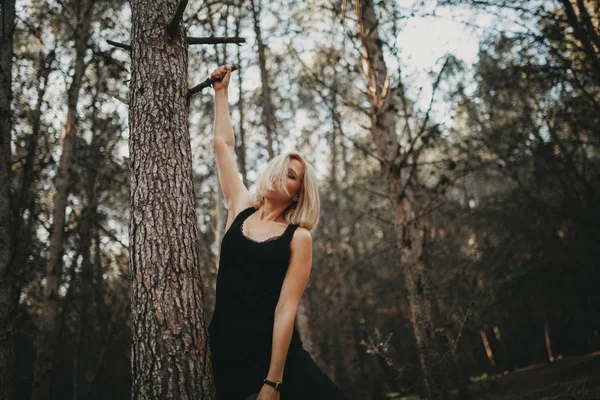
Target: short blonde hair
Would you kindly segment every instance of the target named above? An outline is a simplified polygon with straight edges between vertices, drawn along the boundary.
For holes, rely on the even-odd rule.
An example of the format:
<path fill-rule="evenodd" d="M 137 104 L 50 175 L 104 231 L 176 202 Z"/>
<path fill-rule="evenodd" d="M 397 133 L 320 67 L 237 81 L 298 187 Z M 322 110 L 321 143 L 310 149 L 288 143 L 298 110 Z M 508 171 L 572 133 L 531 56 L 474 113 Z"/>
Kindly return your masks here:
<path fill-rule="evenodd" d="M 293 202 L 284 212 L 285 219 L 291 224 L 297 224 L 309 230 L 314 229 L 318 223 L 320 212 L 320 201 L 318 187 L 318 183 L 314 169 L 312 165 L 302 157 L 299 153 L 293 151 L 275 157 L 269 162 L 266 168 L 258 179 L 256 192 L 254 200 L 254 207 L 259 208 L 264 202 L 263 190 L 278 190 L 288 194 L 285 184 L 291 159 L 295 159 L 301 162 L 304 168 L 303 177 L 300 187 L 297 202 Z"/>

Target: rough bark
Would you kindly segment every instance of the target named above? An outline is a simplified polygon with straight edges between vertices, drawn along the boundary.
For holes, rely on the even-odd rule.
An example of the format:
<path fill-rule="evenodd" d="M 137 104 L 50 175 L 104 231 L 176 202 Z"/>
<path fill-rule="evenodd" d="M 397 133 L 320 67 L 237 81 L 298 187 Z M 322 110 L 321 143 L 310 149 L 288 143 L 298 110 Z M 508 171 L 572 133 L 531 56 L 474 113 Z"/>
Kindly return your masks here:
<path fill-rule="evenodd" d="M 132 399 L 214 399 L 211 363 L 204 314 L 204 303 L 200 270 L 200 252 L 192 174 L 192 162 L 188 128 L 187 73 L 188 54 L 185 29 L 180 26 L 171 40 L 164 29 L 179 4 L 173 0 L 161 0 L 150 3 L 135 0 L 131 2 L 132 16 L 130 111 L 129 119 L 130 187 L 131 210 L 129 239 L 130 250 L 132 326 Z"/>
<path fill-rule="evenodd" d="M 441 355 L 436 344 L 433 307 L 430 278 L 423 259 L 423 222 L 417 219 L 416 205 L 408 171 L 402 167 L 402 160 L 407 158 L 401 152 L 396 133 L 396 113 L 391 103 L 393 95 L 383 56 L 382 41 L 378 33 L 378 22 L 372 0 L 365 0 L 356 2 L 356 12 L 360 29 L 360 37 L 363 45 L 364 75 L 368 87 L 371 122 L 371 131 L 379 157 L 383 160 L 382 167 L 387 181 L 394 214 L 394 220 L 397 237 L 397 263 L 404 276 L 409 306 L 410 318 L 419 355 L 424 390 L 429 399 L 447 399 L 443 374 L 441 372 Z"/>
<path fill-rule="evenodd" d="M 12 91 L 11 87 L 12 81 L 13 38 L 15 23 L 15 0 L 2 1 L 0 28 L 0 398 L 11 400 L 15 398 L 15 371 L 14 334 L 13 330 L 14 312 L 16 308 L 15 289 L 15 277 L 11 270 L 12 253 L 13 245 L 13 220 L 11 202 L 12 195 L 11 190 L 11 138 L 12 128 L 11 113 Z"/>
<path fill-rule="evenodd" d="M 274 144 L 276 132 L 276 124 L 272 102 L 271 91 L 269 84 L 269 75 L 266 63 L 266 49 L 262 37 L 260 25 L 260 5 L 255 4 L 257 0 L 251 0 L 251 6 L 253 17 L 253 24 L 257 42 L 259 62 L 261 77 L 263 108 L 262 110 L 263 122 L 265 125 L 267 141 L 267 148 L 269 159 L 274 158 Z"/>
<path fill-rule="evenodd" d="M 48 399 L 52 398 L 52 375 L 55 349 L 58 337 L 58 312 L 59 298 L 58 289 L 60 285 L 61 267 L 61 259 L 66 208 L 67 204 L 71 162 L 76 132 L 77 118 L 77 105 L 85 69 L 84 59 L 86 52 L 91 23 L 94 0 L 83 0 L 79 6 L 79 13 L 75 34 L 75 62 L 73 79 L 68 92 L 68 103 L 67 116 L 62 141 L 62 152 L 59 163 L 56 180 L 56 190 L 46 269 L 46 281 L 44 291 L 44 303 L 38 340 L 34 376 L 34 385 L 32 399 L 37 400 Z"/>

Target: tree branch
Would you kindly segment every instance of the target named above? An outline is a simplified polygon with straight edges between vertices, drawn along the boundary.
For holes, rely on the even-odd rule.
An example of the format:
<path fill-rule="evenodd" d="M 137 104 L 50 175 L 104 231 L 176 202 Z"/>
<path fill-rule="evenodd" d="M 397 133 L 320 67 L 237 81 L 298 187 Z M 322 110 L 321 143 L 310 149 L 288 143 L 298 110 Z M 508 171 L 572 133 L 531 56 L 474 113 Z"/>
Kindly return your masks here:
<path fill-rule="evenodd" d="M 181 21 L 184 11 L 187 6 L 188 0 L 180 0 L 176 11 L 173 17 L 167 27 L 167 32 L 172 40 L 173 39 L 177 31 L 179 25 Z"/>
<path fill-rule="evenodd" d="M 130 51 L 131 49 L 131 45 L 113 41 L 108 39 L 107 38 L 106 42 L 111 45 L 117 47 Z"/>
<path fill-rule="evenodd" d="M 231 43 L 236 44 L 245 43 L 247 39 L 240 37 L 188 37 L 187 40 L 188 44 L 193 44 L 191 45 L 200 44 L 227 44 Z"/>
<path fill-rule="evenodd" d="M 314 81 L 320 84 L 321 86 L 330 90 L 335 94 L 341 99 L 343 103 L 358 111 L 367 116 L 370 117 L 370 112 L 359 105 L 346 98 L 338 91 L 334 88 L 328 85 L 310 68 L 303 62 L 299 55 L 291 45 L 288 45 L 288 48 L 293 54 L 306 72 L 312 77 Z"/>
<path fill-rule="evenodd" d="M 189 100 L 194 94 L 195 94 L 207 87 L 211 86 L 214 82 L 218 82 L 222 79 L 218 79 L 210 77 L 206 79 L 206 80 L 190 89 L 189 90 L 187 96 Z M 231 69 L 232 72 L 238 70 L 240 66 L 232 66 Z"/>

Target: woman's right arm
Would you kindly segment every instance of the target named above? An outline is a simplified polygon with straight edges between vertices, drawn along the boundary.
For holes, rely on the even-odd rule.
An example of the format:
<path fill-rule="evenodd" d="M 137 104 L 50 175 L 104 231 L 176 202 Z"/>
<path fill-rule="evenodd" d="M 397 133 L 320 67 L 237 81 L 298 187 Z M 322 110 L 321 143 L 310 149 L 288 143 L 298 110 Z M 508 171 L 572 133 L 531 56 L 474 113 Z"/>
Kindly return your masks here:
<path fill-rule="evenodd" d="M 226 229 L 227 229 L 237 214 L 244 209 L 252 205 L 252 196 L 244 185 L 239 175 L 235 157 L 234 147 L 235 141 L 233 129 L 229 113 L 228 94 L 228 88 L 230 73 L 229 67 L 221 66 L 211 75 L 214 77 L 224 77 L 220 82 L 215 82 L 213 85 L 215 92 L 215 113 L 213 146 L 215 150 L 216 161 L 220 185 L 228 208 L 228 219 Z"/>

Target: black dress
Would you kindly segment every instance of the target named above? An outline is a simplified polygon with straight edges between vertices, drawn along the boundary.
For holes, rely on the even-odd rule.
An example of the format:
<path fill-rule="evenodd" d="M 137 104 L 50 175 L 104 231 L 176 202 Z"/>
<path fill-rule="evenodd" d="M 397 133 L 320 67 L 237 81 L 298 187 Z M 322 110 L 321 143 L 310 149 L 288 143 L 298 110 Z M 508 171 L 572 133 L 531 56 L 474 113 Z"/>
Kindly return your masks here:
<path fill-rule="evenodd" d="M 239 213 L 224 236 L 221 245 L 219 268 L 217 279 L 215 309 L 209 327 L 209 331 L 217 400 L 244 400 L 250 395 L 260 391 L 269 370 L 275 309 L 289 262 L 291 238 L 298 225 L 290 224 L 281 235 L 259 242 L 246 237 L 243 233 L 243 221 L 257 209 L 250 207 Z M 303 346 L 295 325 L 284 369 L 280 396 L 281 400 L 338 400 L 346 399 L 339 389 L 316 364 Z"/>

